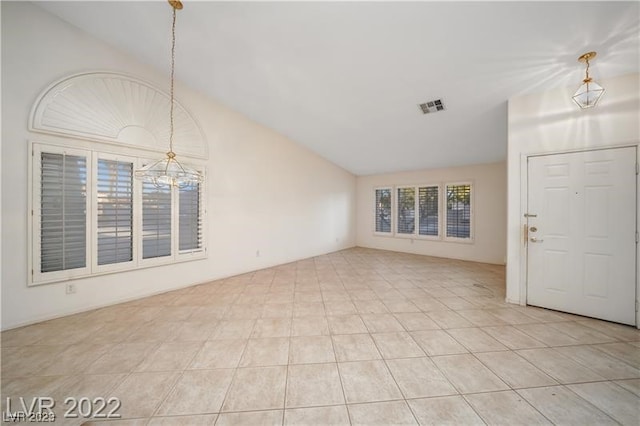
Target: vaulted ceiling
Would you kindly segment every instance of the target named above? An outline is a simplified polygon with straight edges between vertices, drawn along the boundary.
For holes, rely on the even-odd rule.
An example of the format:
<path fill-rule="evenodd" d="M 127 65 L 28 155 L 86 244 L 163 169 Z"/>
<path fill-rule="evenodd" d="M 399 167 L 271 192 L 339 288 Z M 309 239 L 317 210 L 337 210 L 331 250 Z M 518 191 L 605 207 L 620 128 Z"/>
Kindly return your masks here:
<path fill-rule="evenodd" d="M 640 2 L 215 2 L 186 0 L 177 22 L 177 79 L 303 145 L 357 175 L 503 161 L 507 151 L 507 100 L 513 96 L 567 86 L 569 95 L 580 83 L 585 70 L 576 57 L 592 49 L 599 53 L 590 70 L 596 81 L 640 70 Z M 166 2 L 82 2 L 37 2 L 41 7 L 95 36 L 168 73 L 171 8 Z M 417 104 L 441 98 L 445 105 L 444 112 L 422 114 Z"/>

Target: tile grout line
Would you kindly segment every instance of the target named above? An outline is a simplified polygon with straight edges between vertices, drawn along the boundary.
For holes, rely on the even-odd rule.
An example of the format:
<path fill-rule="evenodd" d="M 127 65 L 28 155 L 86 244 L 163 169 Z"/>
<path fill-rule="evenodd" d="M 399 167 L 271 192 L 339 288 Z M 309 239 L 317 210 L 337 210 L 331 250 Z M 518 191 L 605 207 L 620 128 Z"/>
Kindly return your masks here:
<path fill-rule="evenodd" d="M 291 342 L 293 331 L 293 319 L 294 305 L 292 305 L 292 316 L 290 320 L 289 335 L 288 340 L 288 344 L 287 363 L 285 373 L 285 385 L 283 397 L 283 406 L 282 413 L 281 424 L 284 425 L 286 413 L 287 405 L 287 400 L 289 380 L 289 367 L 291 363 L 292 357 L 292 346 Z M 296 284 L 294 280 L 294 288 L 293 299 L 295 304 L 295 292 Z"/>
<path fill-rule="evenodd" d="M 560 387 L 565 389 L 570 392 L 574 395 L 579 399 L 583 401 L 589 406 L 593 408 L 598 412 L 600 412 L 611 419 L 616 423 L 620 423 L 606 412 L 598 407 L 592 403 L 571 390 L 568 386 L 563 384 L 561 384 L 552 387 Z M 531 405 L 533 405 L 525 396 L 516 391 L 517 393 Z M 547 416 L 542 415 L 547 419 Z M 519 390 L 524 390 L 523 388 Z M 537 410 L 535 406 L 533 407 Z"/>
<path fill-rule="evenodd" d="M 248 345 L 249 338 L 247 338 L 242 351 L 238 359 L 236 367 L 234 369 L 231 380 L 228 386 L 218 412 L 218 416 L 215 422 L 217 424 L 220 418 L 223 413 L 223 408 L 227 400 L 229 393 L 233 386 L 237 377 L 237 373 L 240 368 L 239 366 Z M 251 335 L 256 324 L 255 319 L 251 330 L 249 333 L 249 337 Z"/>
<path fill-rule="evenodd" d="M 349 409 L 348 409 L 346 392 L 344 386 L 343 380 L 338 360 L 338 356 L 335 349 L 335 343 L 334 345 L 333 335 L 328 324 L 329 332 L 329 338 L 333 352 L 337 372 L 342 392 L 344 404 L 345 409 L 347 413 L 347 417 L 351 426 L 353 423 Z M 344 283 L 340 277 L 339 280 L 344 288 Z M 325 312 L 326 314 L 326 304 L 325 307 Z M 325 318 L 328 316 L 325 314 Z M 336 273 L 335 268 L 333 268 Z M 324 305 L 324 299 L 323 302 Z"/>

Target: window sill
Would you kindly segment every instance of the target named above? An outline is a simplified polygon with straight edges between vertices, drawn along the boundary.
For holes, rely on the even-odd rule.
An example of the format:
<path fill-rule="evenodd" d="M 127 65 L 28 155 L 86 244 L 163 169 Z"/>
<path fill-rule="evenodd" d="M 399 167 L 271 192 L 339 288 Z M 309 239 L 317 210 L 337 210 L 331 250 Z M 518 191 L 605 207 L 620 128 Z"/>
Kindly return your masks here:
<path fill-rule="evenodd" d="M 375 237 L 381 237 L 397 239 L 406 240 L 437 242 L 447 243 L 462 244 L 472 245 L 476 241 L 472 238 L 455 238 L 447 237 L 443 238 L 439 236 L 427 236 L 412 234 L 402 234 L 384 233 L 374 232 L 373 235 Z"/>
<path fill-rule="evenodd" d="M 149 262 L 142 261 L 137 265 L 132 265 L 128 267 L 108 270 L 104 270 L 90 273 L 78 274 L 71 273 L 65 277 L 58 276 L 54 278 L 45 278 L 35 281 L 31 280 L 27 285 L 29 287 L 35 287 L 45 285 L 82 279 L 89 279 L 95 277 L 120 273 L 123 273 L 164 266 L 175 265 L 191 261 L 207 259 L 208 257 L 206 249 L 199 252 L 192 252 L 180 254 L 177 258 L 170 257 L 161 261 Z"/>

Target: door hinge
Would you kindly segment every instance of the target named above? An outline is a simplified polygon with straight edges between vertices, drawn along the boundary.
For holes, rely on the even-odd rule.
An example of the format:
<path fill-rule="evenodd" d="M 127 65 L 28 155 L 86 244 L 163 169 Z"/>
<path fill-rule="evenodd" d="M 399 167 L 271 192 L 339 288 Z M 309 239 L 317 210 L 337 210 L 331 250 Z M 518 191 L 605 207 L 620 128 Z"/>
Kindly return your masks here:
<path fill-rule="evenodd" d="M 639 308 L 638 310 L 639 305 L 637 299 L 635 302 L 635 312 L 638 312 Z"/>
<path fill-rule="evenodd" d="M 640 239 L 640 235 L 639 235 L 638 231 L 636 231 L 635 238 L 636 245 L 638 243 Z"/>
<path fill-rule="evenodd" d="M 640 163 L 636 163 L 636 175 L 639 175 L 640 173 Z"/>

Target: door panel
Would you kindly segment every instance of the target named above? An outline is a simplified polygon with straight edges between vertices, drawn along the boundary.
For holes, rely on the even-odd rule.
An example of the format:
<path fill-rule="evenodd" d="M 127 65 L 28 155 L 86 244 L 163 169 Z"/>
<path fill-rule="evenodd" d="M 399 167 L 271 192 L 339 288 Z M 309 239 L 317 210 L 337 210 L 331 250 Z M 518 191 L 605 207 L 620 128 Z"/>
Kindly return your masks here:
<path fill-rule="evenodd" d="M 568 254 L 567 250 L 554 250 L 550 249 L 543 252 L 545 268 L 541 271 L 543 272 L 544 282 L 548 292 L 558 294 L 565 294 L 570 290 L 568 287 L 568 272 L 565 266 L 567 264 Z"/>
<path fill-rule="evenodd" d="M 527 282 L 527 304 L 629 324 L 635 324 L 636 272 L 636 177 L 635 173 L 636 147 L 631 147 L 534 157 L 528 158 L 528 212 L 531 216 L 527 219 L 529 228 Z"/>

